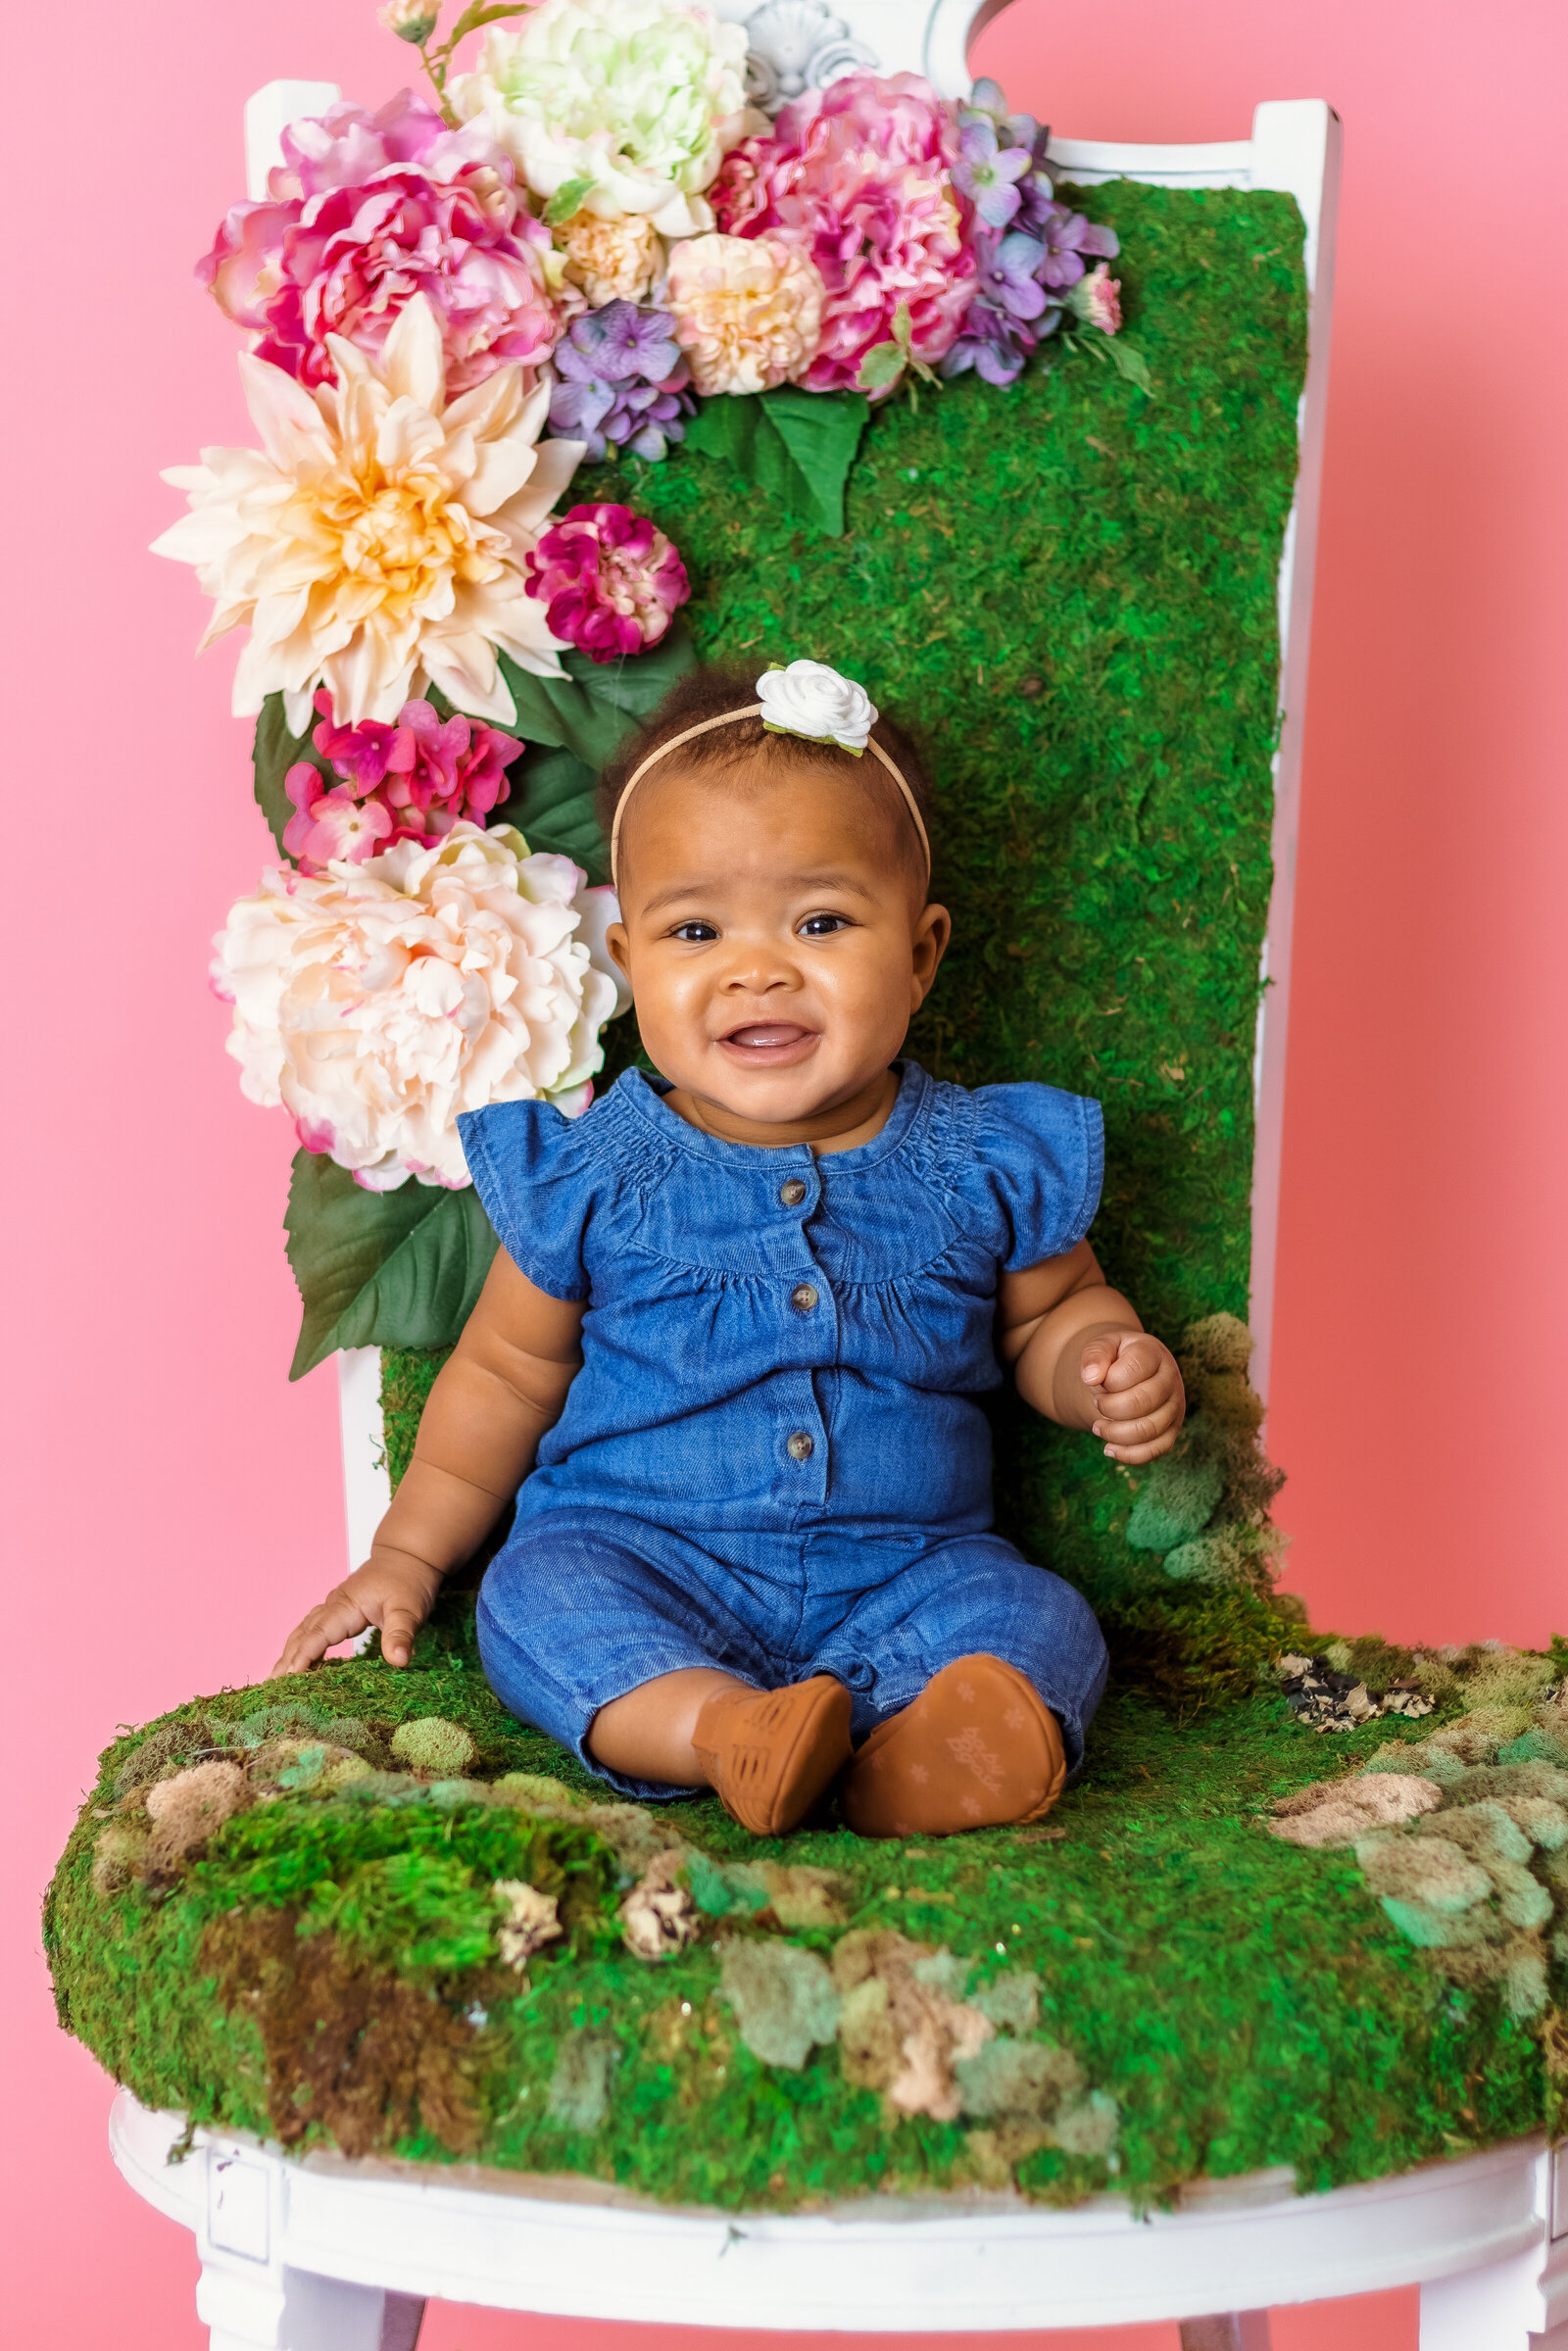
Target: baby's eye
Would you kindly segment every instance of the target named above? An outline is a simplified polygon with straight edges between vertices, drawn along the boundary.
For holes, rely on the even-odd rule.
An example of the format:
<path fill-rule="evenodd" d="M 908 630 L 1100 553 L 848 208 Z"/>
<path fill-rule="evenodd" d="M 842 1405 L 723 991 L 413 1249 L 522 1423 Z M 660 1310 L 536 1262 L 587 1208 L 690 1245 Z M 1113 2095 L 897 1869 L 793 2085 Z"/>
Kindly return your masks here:
<path fill-rule="evenodd" d="M 836 913 L 818 913 L 807 918 L 799 927 L 799 935 L 808 938 L 819 938 L 829 936 L 848 926 L 848 918 Z"/>
<path fill-rule="evenodd" d="M 672 938 L 687 943 L 706 943 L 717 939 L 718 933 L 714 926 L 703 920 L 691 920 L 675 927 L 670 934 Z"/>

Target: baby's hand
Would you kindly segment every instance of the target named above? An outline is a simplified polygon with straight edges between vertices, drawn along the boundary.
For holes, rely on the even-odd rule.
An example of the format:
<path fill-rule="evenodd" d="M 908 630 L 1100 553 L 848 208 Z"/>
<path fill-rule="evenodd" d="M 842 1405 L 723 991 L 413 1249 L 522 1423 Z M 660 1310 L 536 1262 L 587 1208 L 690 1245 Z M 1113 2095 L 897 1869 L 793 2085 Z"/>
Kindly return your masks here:
<path fill-rule="evenodd" d="M 1081 1379 L 1094 1394 L 1097 1410 L 1091 1432 L 1104 1442 L 1106 1455 L 1131 1467 L 1149 1462 L 1171 1449 L 1185 1414 L 1185 1394 L 1180 1372 L 1170 1350 L 1151 1333 L 1106 1333 L 1091 1338 L 1084 1347 L 1080 1363 Z"/>
<path fill-rule="evenodd" d="M 381 1629 L 383 1657 L 392 1667 L 405 1667 L 411 1659 L 414 1636 L 430 1611 L 442 1579 L 436 1570 L 403 1552 L 373 1557 L 333 1590 L 322 1603 L 312 1609 L 291 1634 L 271 1673 L 272 1677 L 303 1672 L 323 1657 L 328 1649 L 375 1625 Z"/>

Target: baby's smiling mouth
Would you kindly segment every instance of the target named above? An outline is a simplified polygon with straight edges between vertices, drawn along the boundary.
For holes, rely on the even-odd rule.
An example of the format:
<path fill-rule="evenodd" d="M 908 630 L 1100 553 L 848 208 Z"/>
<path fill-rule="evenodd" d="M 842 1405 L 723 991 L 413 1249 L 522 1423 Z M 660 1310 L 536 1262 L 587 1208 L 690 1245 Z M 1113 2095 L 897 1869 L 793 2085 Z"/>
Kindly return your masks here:
<path fill-rule="evenodd" d="M 733 1060 L 746 1065 L 778 1065 L 791 1063 L 804 1057 L 818 1042 L 818 1033 L 792 1022 L 751 1022 L 741 1024 L 715 1041 Z"/>

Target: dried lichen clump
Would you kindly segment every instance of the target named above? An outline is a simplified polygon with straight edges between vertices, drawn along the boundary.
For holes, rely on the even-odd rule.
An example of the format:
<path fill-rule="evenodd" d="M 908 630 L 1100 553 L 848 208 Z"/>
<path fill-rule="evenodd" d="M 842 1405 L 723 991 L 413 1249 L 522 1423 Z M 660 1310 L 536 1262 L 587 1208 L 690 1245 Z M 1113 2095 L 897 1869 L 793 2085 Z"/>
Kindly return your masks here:
<path fill-rule="evenodd" d="M 395 1732 L 390 1744 L 393 1757 L 407 1768 L 441 1778 L 457 1778 L 466 1773 L 477 1758 L 477 1747 L 470 1734 L 460 1725 L 435 1716 L 405 1722 Z"/>
<path fill-rule="evenodd" d="M 1446 1655 L 1444 1664 L 1493 1700 L 1415 1742 L 1386 1746 L 1354 1776 L 1301 1789 L 1276 1806 L 1273 1835 L 1307 1847 L 1353 1846 L 1358 1865 L 1391 1921 L 1453 1980 L 1467 1984 L 1500 1982 L 1509 2010 L 1518 2017 L 1536 2016 L 1547 2006 L 1550 1961 L 1568 1965 L 1568 1688 L 1549 1685 L 1550 1661 L 1498 1648 Z"/>
<path fill-rule="evenodd" d="M 1284 1476 L 1268 1462 L 1258 1435 L 1265 1407 L 1246 1376 L 1254 1342 L 1246 1325 L 1230 1314 L 1217 1314 L 1188 1327 L 1178 1358 L 1187 1390 L 1188 1417 L 1176 1447 L 1142 1471 L 1126 1535 L 1132 1547 L 1162 1554 L 1163 1573 L 1177 1583 L 1240 1587 L 1269 1596 L 1283 1541 L 1269 1521 L 1269 1507 Z"/>
<path fill-rule="evenodd" d="M 623 1943 L 637 1957 L 654 1961 L 672 1955 L 697 1937 L 703 1926 L 689 1891 L 678 1883 L 678 1874 L 686 1857 L 685 1848 L 672 1846 L 655 1857 L 619 1908 Z"/>

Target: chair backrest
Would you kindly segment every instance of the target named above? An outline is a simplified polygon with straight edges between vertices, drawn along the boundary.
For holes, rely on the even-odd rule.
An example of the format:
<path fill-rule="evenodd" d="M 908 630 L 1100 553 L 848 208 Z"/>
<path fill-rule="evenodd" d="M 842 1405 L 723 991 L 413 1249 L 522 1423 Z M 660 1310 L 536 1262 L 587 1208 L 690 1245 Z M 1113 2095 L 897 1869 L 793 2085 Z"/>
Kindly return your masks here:
<path fill-rule="evenodd" d="M 1324 100 L 1260 103 L 1248 140 L 1182 146 L 1099 142 L 1053 136 L 1050 153 L 1065 176 L 1083 185 L 1121 177 L 1172 188 L 1278 189 L 1294 197 L 1305 224 L 1304 266 L 1309 294 L 1308 360 L 1298 420 L 1299 465 L 1279 573 L 1281 724 L 1274 760 L 1273 886 L 1261 965 L 1267 986 L 1258 1006 L 1253 1074 L 1256 1115 L 1251 1202 L 1250 1321 L 1259 1343 L 1251 1376 L 1266 1395 L 1272 1316 L 1302 734 L 1323 441 L 1341 142 L 1338 119 Z M 1008 0 L 936 0 L 923 16 L 895 0 L 844 0 L 837 11 L 821 0 L 716 0 L 718 14 L 748 25 L 756 98 L 771 112 L 801 90 L 857 71 L 922 73 L 947 96 L 968 87 L 967 45 Z M 376 1349 L 360 1349 L 339 1357 L 349 1547 L 361 1559 L 388 1496 L 381 1442 Z M 334 83 L 277 79 L 255 93 L 245 107 L 247 177 L 252 197 L 263 196 L 288 122 L 323 111 L 341 94 Z"/>

